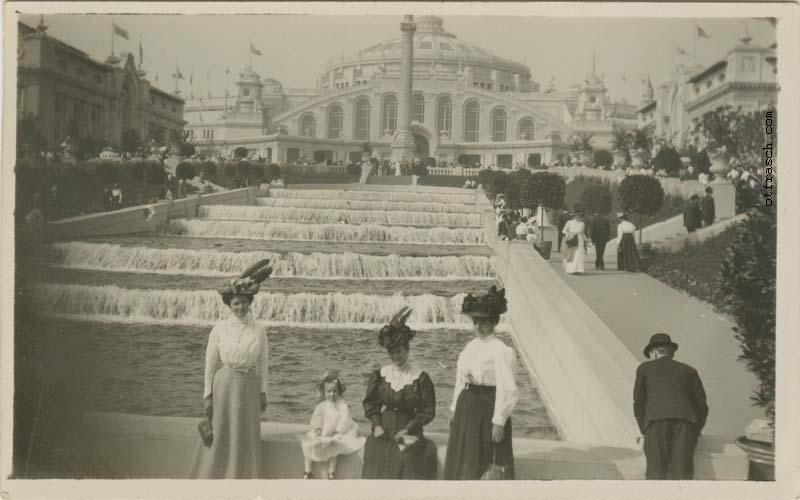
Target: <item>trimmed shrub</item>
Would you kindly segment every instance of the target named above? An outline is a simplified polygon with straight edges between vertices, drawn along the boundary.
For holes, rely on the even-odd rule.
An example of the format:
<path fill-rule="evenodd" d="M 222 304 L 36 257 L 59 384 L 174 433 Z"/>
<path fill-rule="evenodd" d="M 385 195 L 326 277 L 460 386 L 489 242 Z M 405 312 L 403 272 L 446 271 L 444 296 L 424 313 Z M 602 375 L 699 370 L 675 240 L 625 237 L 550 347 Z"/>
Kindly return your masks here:
<path fill-rule="evenodd" d="M 234 151 L 234 158 L 239 159 L 245 158 L 247 155 L 247 149 L 243 147 L 236 147 Z"/>
<path fill-rule="evenodd" d="M 144 167 L 148 183 L 153 186 L 157 186 L 161 185 L 165 182 L 167 177 L 165 169 L 157 162 L 145 162 Z"/>
<path fill-rule="evenodd" d="M 225 176 L 231 178 L 235 177 L 237 175 L 238 163 L 233 161 L 230 161 L 225 163 L 223 168 Z"/>
<path fill-rule="evenodd" d="M 416 175 L 420 177 L 424 177 L 428 175 L 428 170 L 426 165 L 422 163 L 419 164 L 415 165 L 414 165 L 412 169 L 412 175 Z"/>
<path fill-rule="evenodd" d="M 195 153 L 195 147 L 193 144 L 184 142 L 180 144 L 179 152 L 180 156 L 187 158 L 192 157 Z"/>
<path fill-rule="evenodd" d="M 653 160 L 653 164 L 656 170 L 663 170 L 671 177 L 676 177 L 679 175 L 682 164 L 679 153 L 672 147 L 667 145 L 661 147 Z"/>
<path fill-rule="evenodd" d="M 360 177 L 361 173 L 361 165 L 356 163 L 351 163 L 346 166 L 346 172 L 351 176 L 356 177 Z"/>
<path fill-rule="evenodd" d="M 613 155 L 609 151 L 605 150 L 596 150 L 593 155 L 593 159 L 594 165 L 598 168 L 604 168 L 609 166 L 613 164 Z"/>
<path fill-rule="evenodd" d="M 194 178 L 196 174 L 194 165 L 189 162 L 183 162 L 177 165 L 175 173 L 176 177 L 180 180 L 189 180 Z"/>
<path fill-rule="evenodd" d="M 521 205 L 526 208 L 535 209 L 540 203 L 547 208 L 559 208 L 563 206 L 566 190 L 566 182 L 563 177 L 557 174 L 549 172 L 536 172 L 530 176 L 521 194 Z"/>
<path fill-rule="evenodd" d="M 240 161 L 237 166 L 236 171 L 241 179 L 249 179 L 252 175 L 254 170 L 252 165 L 246 161 Z"/>
<path fill-rule="evenodd" d="M 216 175 L 217 171 L 217 164 L 212 161 L 206 161 L 202 163 L 201 170 L 205 176 L 212 176 Z"/>
<path fill-rule="evenodd" d="M 280 164 L 272 163 L 266 167 L 266 176 L 269 181 L 283 177 L 282 176 L 282 170 Z"/>
<path fill-rule="evenodd" d="M 581 194 L 579 202 L 587 212 L 604 215 L 612 211 L 613 194 L 610 188 L 604 184 L 594 184 L 587 187 Z"/>
<path fill-rule="evenodd" d="M 120 175 L 120 171 L 119 166 L 113 163 L 109 162 L 102 162 L 96 170 L 96 175 L 101 181 L 103 185 L 109 185 L 119 181 Z"/>
<path fill-rule="evenodd" d="M 733 328 L 742 351 L 739 359 L 744 362 L 749 370 L 757 376 L 760 384 L 751 398 L 756 406 L 764 409 L 767 417 L 774 423 L 775 411 L 775 339 L 776 311 L 776 264 L 777 226 L 776 211 L 772 207 L 752 210 L 744 221 L 736 225 L 734 242 L 721 266 L 718 284 L 726 300 L 725 310 L 735 318 L 737 326 Z"/>
<path fill-rule="evenodd" d="M 641 244 L 642 220 L 644 215 L 652 215 L 658 212 L 663 205 L 665 194 L 659 180 L 653 177 L 644 175 L 634 175 L 625 178 L 620 184 L 618 190 L 618 194 L 624 210 L 638 213 L 640 215 L 639 224 L 639 239 Z"/>

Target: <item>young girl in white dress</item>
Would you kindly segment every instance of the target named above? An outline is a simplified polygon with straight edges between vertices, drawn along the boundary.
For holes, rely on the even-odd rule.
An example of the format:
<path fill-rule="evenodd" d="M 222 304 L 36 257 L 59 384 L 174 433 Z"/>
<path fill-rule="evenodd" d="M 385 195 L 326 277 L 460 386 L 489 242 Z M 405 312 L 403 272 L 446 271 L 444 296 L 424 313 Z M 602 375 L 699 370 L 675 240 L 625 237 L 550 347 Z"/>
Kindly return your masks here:
<path fill-rule="evenodd" d="M 325 373 L 318 386 L 319 395 L 322 400 L 316 407 L 311 418 L 309 431 L 304 435 L 301 444 L 305 459 L 305 466 L 304 479 L 313 479 L 312 462 L 322 462 L 327 464 L 327 479 L 335 479 L 335 473 L 339 455 L 345 455 L 357 452 L 363 445 L 364 439 L 357 436 L 357 426 L 350 416 L 349 409 L 345 401 L 341 399 L 346 387 L 336 371 Z"/>

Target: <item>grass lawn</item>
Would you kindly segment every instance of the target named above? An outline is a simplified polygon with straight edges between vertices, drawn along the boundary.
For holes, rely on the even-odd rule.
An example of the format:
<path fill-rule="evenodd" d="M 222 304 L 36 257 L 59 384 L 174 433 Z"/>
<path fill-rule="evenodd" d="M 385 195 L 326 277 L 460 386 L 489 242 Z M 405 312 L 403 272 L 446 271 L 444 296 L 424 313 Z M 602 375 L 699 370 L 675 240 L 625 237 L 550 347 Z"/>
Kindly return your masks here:
<path fill-rule="evenodd" d="M 656 252 L 653 256 L 646 272 L 656 279 L 675 289 L 685 291 L 690 295 L 711 304 L 719 311 L 723 311 L 723 297 L 716 282 L 720 272 L 721 263 L 727 256 L 727 250 L 733 244 L 735 232 L 734 228 L 729 228 L 724 232 L 704 242 L 696 244 L 691 244 L 674 253 Z"/>

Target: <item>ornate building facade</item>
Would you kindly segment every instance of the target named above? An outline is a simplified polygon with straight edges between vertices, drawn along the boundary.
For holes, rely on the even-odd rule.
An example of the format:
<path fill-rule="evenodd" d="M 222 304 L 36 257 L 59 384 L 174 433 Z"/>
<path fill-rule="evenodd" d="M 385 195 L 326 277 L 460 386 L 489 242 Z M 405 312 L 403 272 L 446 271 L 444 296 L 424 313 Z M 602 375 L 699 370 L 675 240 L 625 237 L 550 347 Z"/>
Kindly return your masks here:
<path fill-rule="evenodd" d="M 565 93 L 550 88 L 542 93 L 527 66 L 497 56 L 446 31 L 439 16 L 421 16 L 414 22 L 413 41 L 411 130 L 417 157 L 472 164 L 497 165 L 552 163 L 568 154 L 570 135 L 581 130 L 593 133 L 595 147 L 609 147 L 612 126 L 615 121 L 629 128 L 635 127 L 635 107 L 621 104 L 612 115 L 604 84 L 594 73 Z M 360 159 L 364 153 L 380 159 L 392 158 L 391 146 L 399 132 L 400 102 L 402 91 L 402 36 L 397 36 L 332 63 L 322 71 L 315 89 L 285 89 L 277 80 L 263 80 L 249 67 L 242 72 L 237 82 L 237 97 L 229 98 L 188 99 L 185 111 L 190 135 L 199 149 L 229 154 L 237 147 L 246 147 L 251 153 L 280 162 Z"/>
<path fill-rule="evenodd" d="M 776 107 L 779 90 L 777 79 L 777 59 L 774 47 L 766 48 L 751 44 L 749 38 L 744 38 L 741 43 L 729 51 L 725 58 L 707 67 L 697 66 L 680 66 L 672 79 L 659 86 L 657 90 L 649 89 L 644 93 L 642 105 L 637 112 L 638 127 L 651 127 L 654 137 L 679 144 L 686 137 L 693 126 L 693 121 L 709 111 L 728 104 L 747 112 Z"/>
<path fill-rule="evenodd" d="M 34 28 L 19 22 L 17 109 L 20 114 L 32 114 L 38 117 L 40 128 L 50 148 L 59 145 L 66 139 L 71 123 L 78 127 L 81 135 L 111 144 L 119 144 L 124 130 L 133 129 L 141 140 L 158 136 L 168 143 L 183 132 L 183 99 L 150 85 L 144 72 L 137 69 L 132 55 L 126 52 L 118 58 L 111 58 L 106 62 L 96 61 L 82 51 L 46 34 L 47 27 L 42 24 Z"/>

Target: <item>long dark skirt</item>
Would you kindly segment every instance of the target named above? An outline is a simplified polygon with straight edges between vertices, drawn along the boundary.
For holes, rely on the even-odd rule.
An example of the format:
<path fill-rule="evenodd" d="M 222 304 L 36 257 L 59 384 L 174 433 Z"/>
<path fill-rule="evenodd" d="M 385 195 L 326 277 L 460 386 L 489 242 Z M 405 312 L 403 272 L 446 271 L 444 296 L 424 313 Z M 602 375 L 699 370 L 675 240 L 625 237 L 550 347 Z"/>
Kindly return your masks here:
<path fill-rule="evenodd" d="M 212 426 L 214 435 L 211 447 L 205 447 L 198 435 L 197 445 L 189 474 L 189 478 L 202 479 L 258 479 L 261 470 L 260 399 L 261 381 L 255 371 L 241 372 L 224 366 L 215 373 L 212 386 L 213 408 Z"/>
<path fill-rule="evenodd" d="M 623 235 L 617 251 L 618 265 L 618 269 L 621 270 L 635 271 L 639 269 L 640 264 L 633 234 L 629 233 L 623 234 Z"/>
<path fill-rule="evenodd" d="M 494 412 L 495 388 L 491 387 L 471 385 L 460 393 L 452 423 L 444 468 L 444 478 L 448 480 L 479 480 L 491 463 L 508 468 L 508 480 L 515 477 L 512 441 L 512 426 L 510 417 L 506 422 L 502 441 L 496 444 L 491 441 L 492 419 Z"/>
<path fill-rule="evenodd" d="M 395 479 L 430 480 L 437 479 L 438 465 L 437 451 L 434 443 L 426 438 L 421 434 L 415 436 L 418 441 L 402 450 L 392 438 L 396 433 L 407 425 L 411 417 L 409 414 L 386 410 L 382 414 L 382 426 L 385 432 L 380 438 L 375 438 L 371 433 L 367 438 L 364 449 L 362 479 Z"/>

